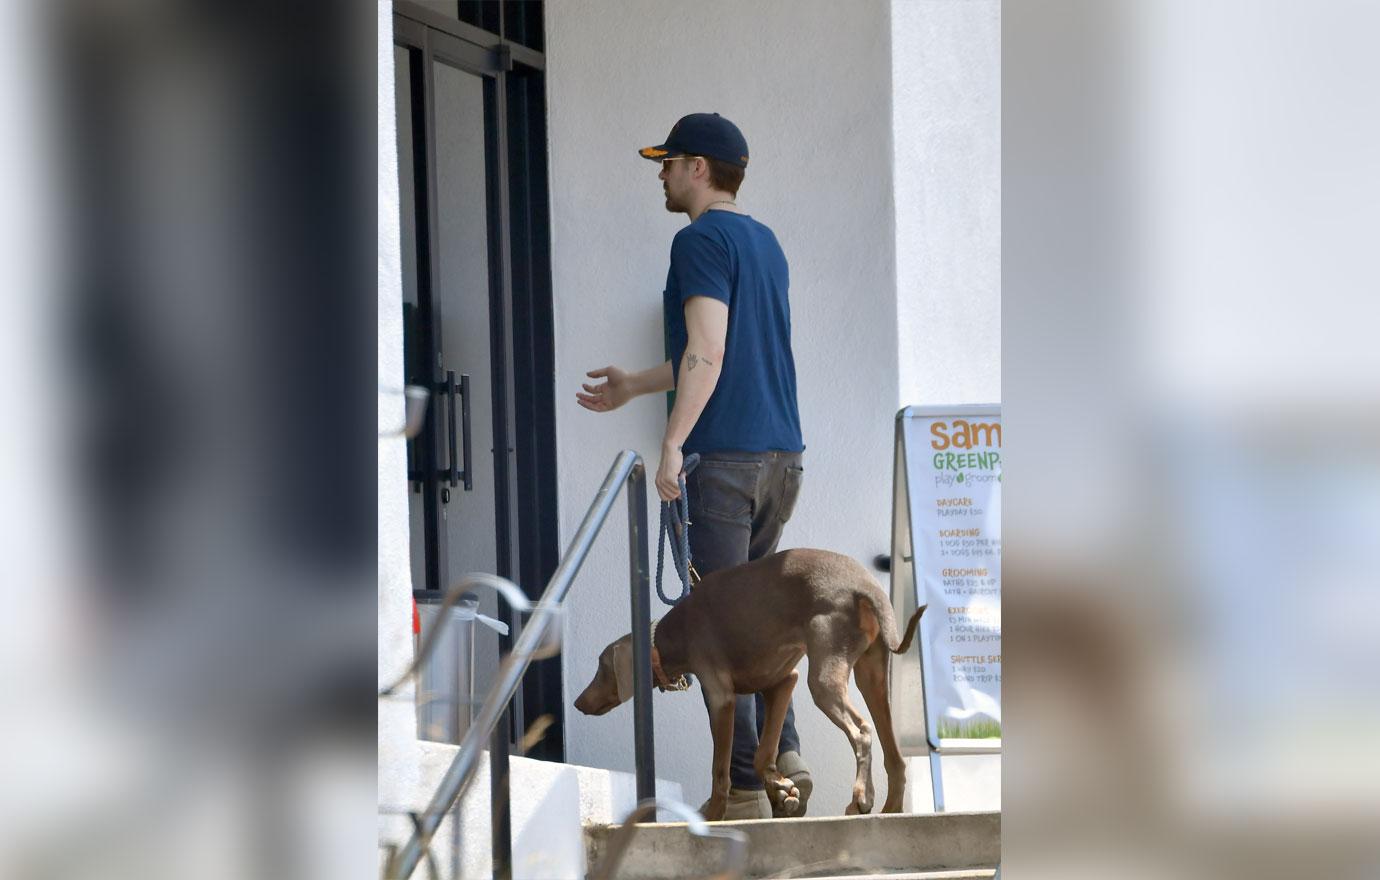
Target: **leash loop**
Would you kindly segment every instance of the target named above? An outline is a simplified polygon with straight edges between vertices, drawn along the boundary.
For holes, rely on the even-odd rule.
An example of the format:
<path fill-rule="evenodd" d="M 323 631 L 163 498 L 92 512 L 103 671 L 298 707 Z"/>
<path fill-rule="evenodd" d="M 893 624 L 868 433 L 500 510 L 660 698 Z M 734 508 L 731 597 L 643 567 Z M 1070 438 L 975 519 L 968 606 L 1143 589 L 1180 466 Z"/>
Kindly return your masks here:
<path fill-rule="evenodd" d="M 685 478 L 699 463 L 699 453 L 693 453 L 684 459 L 682 470 L 678 478 L 680 494 L 676 500 L 661 503 L 661 520 L 658 541 L 656 588 L 658 596 L 665 604 L 673 606 L 684 600 L 689 593 L 693 583 L 698 582 L 698 574 L 693 570 L 688 534 L 689 519 L 688 494 Z M 667 596 L 663 589 L 664 551 L 668 542 L 671 547 L 673 564 L 683 586 L 680 595 L 673 599 Z"/>

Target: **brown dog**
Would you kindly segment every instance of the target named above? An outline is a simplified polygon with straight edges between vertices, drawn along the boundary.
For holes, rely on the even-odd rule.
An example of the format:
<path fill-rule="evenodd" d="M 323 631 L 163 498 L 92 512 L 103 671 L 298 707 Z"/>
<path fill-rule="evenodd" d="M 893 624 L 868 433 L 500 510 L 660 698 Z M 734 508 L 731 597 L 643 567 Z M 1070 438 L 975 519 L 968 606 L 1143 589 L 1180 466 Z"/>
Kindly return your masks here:
<path fill-rule="evenodd" d="M 876 725 L 884 755 L 889 788 L 882 812 L 900 812 L 905 784 L 905 765 L 893 731 L 887 692 L 888 655 L 908 650 L 922 612 L 917 610 L 898 641 L 894 615 L 886 595 L 863 566 L 851 558 L 823 550 L 793 549 L 706 576 L 686 599 L 653 625 L 653 666 L 658 686 L 663 689 L 686 672 L 698 677 L 710 708 L 713 739 L 712 795 L 704 810 L 707 820 L 721 819 L 727 805 L 735 694 L 764 693 L 766 716 L 754 763 L 771 799 L 790 816 L 799 810 L 797 790 L 776 768 L 780 736 L 801 656 L 809 657 L 808 682 L 813 701 L 848 737 L 858 769 L 847 813 L 867 813 L 872 809 L 871 738 L 867 723 L 848 701 L 847 681 L 850 668 Z M 600 655 L 597 675 L 574 703 L 583 714 L 602 715 L 631 697 L 632 689 L 631 634 L 611 643 Z"/>

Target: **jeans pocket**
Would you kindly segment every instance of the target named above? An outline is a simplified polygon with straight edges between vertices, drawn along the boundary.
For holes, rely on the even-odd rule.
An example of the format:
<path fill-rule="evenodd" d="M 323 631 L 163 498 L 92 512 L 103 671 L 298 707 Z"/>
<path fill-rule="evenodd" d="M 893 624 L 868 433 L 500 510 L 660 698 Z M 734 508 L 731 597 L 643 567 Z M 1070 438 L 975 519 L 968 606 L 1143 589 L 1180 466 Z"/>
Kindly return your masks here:
<path fill-rule="evenodd" d="M 779 512 L 779 520 L 783 523 L 788 522 L 795 509 L 803 482 L 804 469 L 800 466 L 790 465 L 785 470 L 782 500 Z"/>
<path fill-rule="evenodd" d="M 762 465 L 761 461 L 740 461 L 702 460 L 693 473 L 695 491 L 690 499 L 691 509 L 721 519 L 736 520 L 751 519 Z"/>

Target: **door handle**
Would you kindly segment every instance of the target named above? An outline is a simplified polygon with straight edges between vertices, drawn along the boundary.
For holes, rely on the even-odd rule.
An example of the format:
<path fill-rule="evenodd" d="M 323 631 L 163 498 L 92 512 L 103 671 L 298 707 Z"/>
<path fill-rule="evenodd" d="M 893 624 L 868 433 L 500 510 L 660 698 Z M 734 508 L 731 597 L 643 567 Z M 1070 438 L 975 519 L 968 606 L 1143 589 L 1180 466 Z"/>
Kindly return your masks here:
<path fill-rule="evenodd" d="M 471 421 L 471 405 L 470 376 L 462 373 L 461 378 L 460 391 L 462 407 L 462 420 L 463 438 L 462 442 L 463 456 L 463 472 L 461 476 L 465 490 L 470 492 L 473 488 L 472 474 Z M 456 483 L 452 475 L 452 486 Z"/>
<path fill-rule="evenodd" d="M 450 486 L 455 487 L 462 483 L 466 492 L 473 490 L 471 427 L 471 404 L 470 378 L 469 374 L 461 374 L 458 387 L 455 378 L 455 372 L 448 370 L 444 389 L 447 398 L 449 467 L 443 478 L 448 480 Z M 457 409 L 460 416 L 460 430 L 456 426 Z M 457 407 L 457 390 L 461 404 Z M 461 445 L 458 455 L 457 441 Z"/>
<path fill-rule="evenodd" d="M 448 480 L 451 487 L 455 487 L 458 482 L 457 441 L 456 416 L 456 393 L 457 389 L 454 371 L 448 370 L 446 374 L 445 390 L 447 398 L 448 424 Z"/>

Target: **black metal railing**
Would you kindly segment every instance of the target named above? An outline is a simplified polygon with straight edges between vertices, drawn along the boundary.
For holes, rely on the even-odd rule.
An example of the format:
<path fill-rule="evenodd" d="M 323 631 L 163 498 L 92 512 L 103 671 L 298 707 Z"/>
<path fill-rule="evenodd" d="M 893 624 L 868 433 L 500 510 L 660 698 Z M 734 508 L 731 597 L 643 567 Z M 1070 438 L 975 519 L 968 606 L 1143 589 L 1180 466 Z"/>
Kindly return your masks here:
<path fill-rule="evenodd" d="M 491 804 L 494 834 L 494 877 L 499 880 L 511 877 L 510 804 L 508 794 L 508 738 L 505 725 L 500 726 L 520 682 L 532 661 L 550 653 L 552 638 L 547 631 L 560 620 L 566 596 L 622 488 L 628 487 L 629 568 L 634 661 L 634 735 L 637 797 L 642 802 L 655 798 L 655 777 L 650 649 L 650 584 L 645 465 L 641 457 L 630 449 L 619 453 L 541 598 L 531 608 L 532 613 L 511 652 L 501 660 L 496 679 L 424 813 L 416 815 L 413 832 L 405 846 L 391 854 L 384 873 L 389 880 L 406 880 L 420 863 L 445 815 L 458 803 L 476 774 L 481 745 L 491 738 L 491 772 L 494 788 Z M 423 645 L 409 673 L 421 668 L 432 643 Z M 470 581 L 452 587 L 446 598 L 470 588 Z"/>

